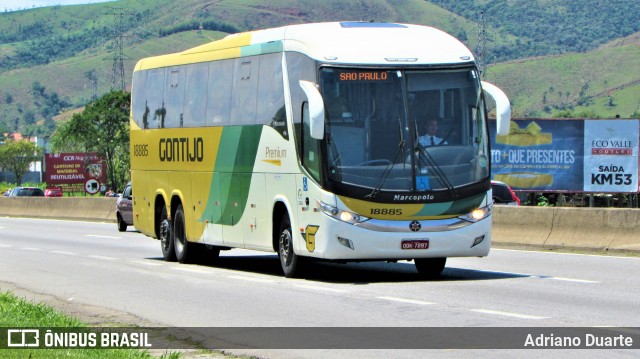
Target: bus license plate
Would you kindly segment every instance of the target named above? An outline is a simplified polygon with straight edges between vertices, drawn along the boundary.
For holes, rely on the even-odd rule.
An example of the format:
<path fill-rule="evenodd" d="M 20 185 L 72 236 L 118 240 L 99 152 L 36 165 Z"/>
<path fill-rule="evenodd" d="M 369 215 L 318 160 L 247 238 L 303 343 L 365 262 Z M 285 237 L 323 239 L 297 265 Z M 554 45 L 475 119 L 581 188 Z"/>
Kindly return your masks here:
<path fill-rule="evenodd" d="M 429 241 L 428 239 L 425 239 L 421 240 L 402 240 L 401 245 L 402 250 L 409 249 L 428 249 L 429 247 Z"/>

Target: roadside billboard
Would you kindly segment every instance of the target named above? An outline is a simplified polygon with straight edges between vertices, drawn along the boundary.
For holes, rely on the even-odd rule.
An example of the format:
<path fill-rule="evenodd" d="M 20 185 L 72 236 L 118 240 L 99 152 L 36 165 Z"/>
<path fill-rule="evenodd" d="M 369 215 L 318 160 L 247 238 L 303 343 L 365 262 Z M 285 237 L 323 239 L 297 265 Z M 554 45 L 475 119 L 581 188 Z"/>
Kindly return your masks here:
<path fill-rule="evenodd" d="M 495 135 L 495 122 L 490 122 L 492 173 L 494 179 L 508 183 L 514 190 L 533 191 L 601 192 L 622 193 L 635 193 L 638 189 L 638 160 L 639 120 L 635 119 L 624 120 L 560 119 L 513 119 L 509 135 Z"/>
<path fill-rule="evenodd" d="M 45 158 L 46 166 L 46 173 L 45 180 L 48 187 L 60 187 L 65 193 L 80 192 L 85 192 L 90 194 L 94 194 L 99 192 L 102 185 L 106 183 L 106 170 L 105 161 L 95 153 L 59 153 L 57 154 L 46 154 Z"/>

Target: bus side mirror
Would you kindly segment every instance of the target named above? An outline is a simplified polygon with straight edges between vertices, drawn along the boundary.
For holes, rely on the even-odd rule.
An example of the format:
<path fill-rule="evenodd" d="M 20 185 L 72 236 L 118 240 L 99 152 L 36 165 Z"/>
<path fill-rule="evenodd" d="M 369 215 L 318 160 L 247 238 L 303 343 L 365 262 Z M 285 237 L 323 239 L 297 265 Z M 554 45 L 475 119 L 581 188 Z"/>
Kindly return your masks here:
<path fill-rule="evenodd" d="M 321 95 L 313 82 L 301 80 L 299 82 L 301 87 L 307 96 L 310 122 L 310 136 L 315 139 L 321 140 L 324 136 L 325 118 L 324 103 Z"/>
<path fill-rule="evenodd" d="M 482 81 L 482 86 L 483 90 L 489 94 L 494 100 L 496 104 L 497 130 L 497 135 L 508 135 L 510 130 L 511 107 L 509 99 L 503 91 L 494 85 L 488 82 Z"/>

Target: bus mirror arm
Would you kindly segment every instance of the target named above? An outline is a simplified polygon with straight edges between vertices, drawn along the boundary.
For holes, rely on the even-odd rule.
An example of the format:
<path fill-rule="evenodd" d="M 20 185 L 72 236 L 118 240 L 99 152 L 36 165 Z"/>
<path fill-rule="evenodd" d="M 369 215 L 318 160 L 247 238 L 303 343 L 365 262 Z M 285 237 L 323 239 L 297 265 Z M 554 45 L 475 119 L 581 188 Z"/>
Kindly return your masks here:
<path fill-rule="evenodd" d="M 325 113 L 324 108 L 324 103 L 321 95 L 315 84 L 309 81 L 300 80 L 299 82 L 308 99 L 310 124 L 310 135 L 312 138 L 320 140 L 324 138 Z"/>
<path fill-rule="evenodd" d="M 504 92 L 493 84 L 483 81 L 482 82 L 483 90 L 489 94 L 493 98 L 496 103 L 497 131 L 497 135 L 508 135 L 510 130 L 511 106 L 508 98 Z"/>

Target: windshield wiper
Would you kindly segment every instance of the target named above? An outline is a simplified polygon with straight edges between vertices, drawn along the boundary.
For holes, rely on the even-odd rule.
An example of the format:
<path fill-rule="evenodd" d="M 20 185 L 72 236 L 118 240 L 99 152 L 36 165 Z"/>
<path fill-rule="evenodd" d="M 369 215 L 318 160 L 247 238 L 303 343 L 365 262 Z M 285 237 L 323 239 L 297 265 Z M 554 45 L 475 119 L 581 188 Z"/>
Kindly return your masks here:
<path fill-rule="evenodd" d="M 397 147 L 393 157 L 393 160 L 387 165 L 379 178 L 377 183 L 372 192 L 365 196 L 365 198 L 374 198 L 379 192 L 382 187 L 385 183 L 389 176 L 392 171 L 393 166 L 397 159 L 399 155 L 404 153 L 405 144 L 405 140 L 400 140 Z"/>
<path fill-rule="evenodd" d="M 452 195 L 452 197 L 457 198 L 458 194 L 454 186 L 448 179 L 446 175 L 427 150 L 427 149 L 420 145 L 417 145 L 417 148 L 420 162 L 424 162 L 427 166 L 431 167 L 433 173 L 440 184 L 448 190 Z"/>

